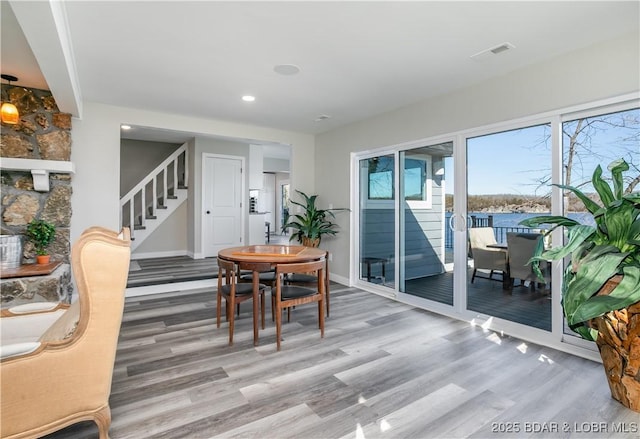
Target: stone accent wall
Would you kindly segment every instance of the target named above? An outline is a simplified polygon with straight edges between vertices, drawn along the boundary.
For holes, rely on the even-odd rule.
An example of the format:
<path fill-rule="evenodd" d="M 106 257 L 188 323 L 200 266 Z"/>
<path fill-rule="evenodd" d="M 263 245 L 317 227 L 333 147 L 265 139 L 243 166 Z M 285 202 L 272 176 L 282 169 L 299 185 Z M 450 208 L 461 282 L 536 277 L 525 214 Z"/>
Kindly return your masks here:
<path fill-rule="evenodd" d="M 56 295 L 61 299 L 65 299 L 71 291 L 69 269 L 70 245 L 69 240 L 70 234 L 72 181 L 70 174 L 50 174 L 50 192 L 38 192 L 33 190 L 33 180 L 30 172 L 16 171 L 1 169 L 0 223 L 1 233 L 10 235 L 23 234 L 28 223 L 33 219 L 43 219 L 54 224 L 56 228 L 56 239 L 48 248 L 53 260 L 65 262 L 63 272 L 57 280 L 41 279 L 50 286 L 38 286 L 36 277 L 28 279 L 3 280 L 1 286 L 2 307 L 37 299 L 39 295 L 49 300 L 54 300 Z M 69 161 L 71 156 L 71 115 L 60 112 L 50 91 L 13 86 L 2 84 L 1 92 L 2 102 L 9 101 L 16 105 L 20 114 L 20 122 L 15 125 L 2 124 L 0 136 L 0 157 Z M 33 263 L 35 259 L 34 245 L 24 238 L 23 243 L 23 263 Z"/>

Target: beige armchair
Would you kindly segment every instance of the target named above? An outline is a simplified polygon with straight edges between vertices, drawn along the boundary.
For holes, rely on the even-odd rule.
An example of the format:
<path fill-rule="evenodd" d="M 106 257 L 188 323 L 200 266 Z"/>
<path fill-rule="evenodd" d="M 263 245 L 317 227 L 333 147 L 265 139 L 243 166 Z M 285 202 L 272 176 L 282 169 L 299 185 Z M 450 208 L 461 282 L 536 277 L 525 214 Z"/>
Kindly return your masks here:
<path fill-rule="evenodd" d="M 494 232 L 492 227 L 481 227 L 479 228 L 470 228 L 468 231 L 470 248 L 474 266 L 471 283 L 473 283 L 477 275 L 477 270 L 490 270 L 487 279 L 503 281 L 503 278 L 507 272 L 507 256 L 506 251 L 496 248 L 491 248 L 487 246 L 497 244 L 495 237 Z M 500 279 L 494 279 L 493 276 L 496 271 L 501 272 L 502 276 Z"/>
<path fill-rule="evenodd" d="M 11 327 L 13 319 L 33 318 L 46 319 L 46 314 L 53 312 L 58 314 L 56 321 L 35 339 L 16 339 L 19 343 L 11 345 L 10 337 L 3 336 L 0 365 L 1 395 L 0 408 L 1 438 L 40 437 L 80 421 L 91 420 L 96 421 L 101 438 L 107 438 L 111 417 L 108 403 L 118 337 L 124 305 L 124 297 L 130 257 L 130 238 L 127 228 L 120 233 L 93 229 L 84 233 L 72 247 L 71 262 L 79 299 L 69 307 L 57 306 L 53 310 L 41 309 L 34 313 L 4 311 L 1 320 L 2 328 Z"/>

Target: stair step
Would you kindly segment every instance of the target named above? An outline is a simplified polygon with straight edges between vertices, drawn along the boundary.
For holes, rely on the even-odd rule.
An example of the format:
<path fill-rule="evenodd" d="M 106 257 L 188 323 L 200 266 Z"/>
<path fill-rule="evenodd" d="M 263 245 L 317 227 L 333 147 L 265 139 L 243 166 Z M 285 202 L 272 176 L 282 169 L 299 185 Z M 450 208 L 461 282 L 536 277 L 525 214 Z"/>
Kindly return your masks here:
<path fill-rule="evenodd" d="M 178 197 L 174 195 L 169 195 L 168 194 L 167 199 L 178 199 Z"/>
<path fill-rule="evenodd" d="M 157 219 L 157 216 L 153 215 L 148 215 L 147 214 L 146 219 L 153 220 Z"/>
<path fill-rule="evenodd" d="M 145 226 L 139 225 L 135 225 L 134 228 L 134 230 L 145 230 L 146 228 Z"/>
<path fill-rule="evenodd" d="M 179 186 L 178 184 L 178 189 L 188 189 L 188 187 L 184 185 L 180 184 Z"/>

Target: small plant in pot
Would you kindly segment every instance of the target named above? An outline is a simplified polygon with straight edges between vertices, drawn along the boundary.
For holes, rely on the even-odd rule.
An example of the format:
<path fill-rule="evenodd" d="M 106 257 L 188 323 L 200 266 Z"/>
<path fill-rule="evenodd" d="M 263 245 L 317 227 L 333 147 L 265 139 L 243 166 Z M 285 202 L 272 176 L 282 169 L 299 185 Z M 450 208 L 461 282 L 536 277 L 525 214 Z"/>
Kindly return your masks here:
<path fill-rule="evenodd" d="M 546 234 L 559 227 L 565 227 L 567 234 L 566 244 L 546 251 L 541 247 L 537 249 L 532 261 L 571 259 L 564 270 L 562 293 L 562 303 L 565 317 L 569 327 L 583 338 L 596 341 L 602 358 L 612 397 L 633 410 L 640 411 L 640 193 L 624 193 L 623 182 L 623 173 L 630 170 L 626 160 L 620 159 L 609 164 L 613 188 L 603 179 L 601 166 L 596 167 L 592 177 L 592 183 L 601 200 L 602 206 L 591 199 L 576 187 L 557 185 L 574 193 L 593 216 L 596 225 L 586 225 L 562 216 L 541 216 L 524 220 L 520 224 L 530 227 L 537 227 L 544 224 L 553 225 Z M 541 276 L 539 268 L 533 263 L 533 269 Z"/>
<path fill-rule="evenodd" d="M 301 191 L 297 190 L 295 191 L 303 197 L 304 202 L 298 202 L 291 199 L 289 203 L 302 207 L 303 211 L 301 214 L 289 215 L 282 229 L 285 230 L 289 228 L 294 230 L 290 238 L 290 241 L 297 239 L 302 245 L 310 247 L 318 247 L 324 235 L 334 235 L 338 232 L 334 228 L 338 225 L 334 223 L 328 218 L 335 218 L 334 211 L 350 210 L 345 208 L 325 209 L 321 209 L 316 206 L 317 195 L 313 195 L 309 196 Z"/>
<path fill-rule="evenodd" d="M 54 225 L 43 220 L 33 220 L 27 225 L 26 234 L 27 238 L 34 244 L 36 252 L 38 264 L 45 264 L 49 263 L 50 257 L 46 249 L 53 241 L 55 237 L 55 227 Z"/>

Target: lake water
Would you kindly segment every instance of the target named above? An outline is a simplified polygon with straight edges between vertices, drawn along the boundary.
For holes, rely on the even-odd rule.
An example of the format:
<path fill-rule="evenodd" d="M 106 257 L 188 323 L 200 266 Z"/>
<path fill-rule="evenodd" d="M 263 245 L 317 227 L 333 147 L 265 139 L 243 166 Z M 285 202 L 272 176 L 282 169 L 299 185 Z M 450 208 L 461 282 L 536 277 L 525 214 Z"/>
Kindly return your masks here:
<path fill-rule="evenodd" d="M 485 218 L 490 215 L 493 216 L 493 227 L 524 227 L 519 225 L 519 222 L 525 219 L 545 215 L 549 215 L 549 213 L 487 213 L 473 212 L 468 215 L 473 215 L 479 218 Z M 566 216 L 571 219 L 573 219 L 583 224 L 593 225 L 594 223 L 592 215 L 587 212 L 579 212 L 575 213 L 570 213 Z"/>

